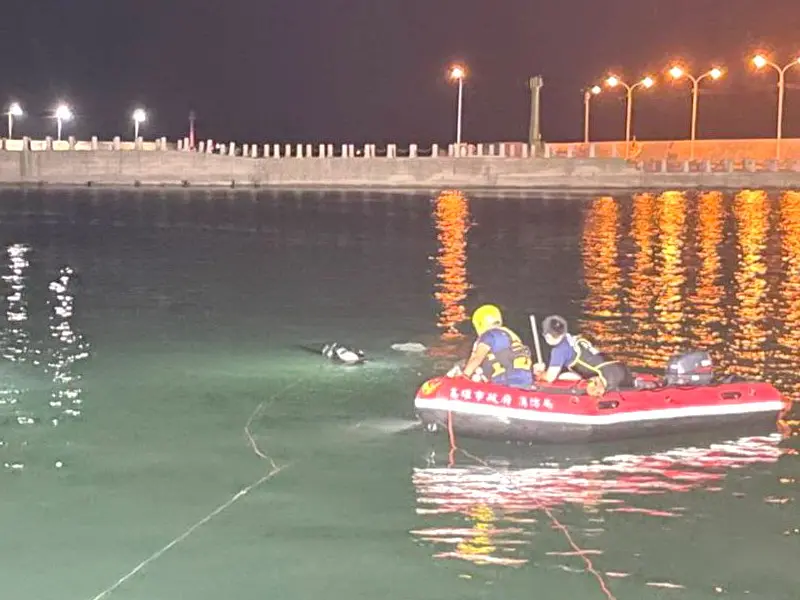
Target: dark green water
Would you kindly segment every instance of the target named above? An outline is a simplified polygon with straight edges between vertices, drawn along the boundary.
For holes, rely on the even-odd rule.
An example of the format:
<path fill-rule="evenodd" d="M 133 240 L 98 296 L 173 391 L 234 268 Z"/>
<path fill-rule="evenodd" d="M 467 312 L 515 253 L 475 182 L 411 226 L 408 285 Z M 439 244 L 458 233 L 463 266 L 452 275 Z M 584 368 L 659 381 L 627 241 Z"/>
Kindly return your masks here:
<path fill-rule="evenodd" d="M 471 198 L 455 193 L 429 197 L 178 192 L 0 192 L 0 225 L 5 312 L 0 369 L 1 585 L 13 600 L 327 598 L 467 599 L 480 598 L 595 599 L 797 598 L 800 548 L 797 438 L 770 432 L 681 436 L 587 447 L 524 449 L 459 439 L 459 445 L 493 466 L 487 469 L 460 452 L 448 468 L 448 441 L 409 429 L 414 391 L 423 379 L 449 366 L 469 345 L 468 315 L 480 302 L 493 301 L 505 309 L 510 325 L 527 336 L 527 314 L 559 312 L 637 366 L 660 369 L 673 350 L 690 345 L 709 347 L 722 369 L 767 378 L 792 398 L 800 388 L 800 195 L 761 193 L 563 198 Z M 337 339 L 361 346 L 374 360 L 360 368 L 337 367 L 295 346 Z M 410 341 L 426 344 L 426 355 L 397 352 L 390 345 Z"/>

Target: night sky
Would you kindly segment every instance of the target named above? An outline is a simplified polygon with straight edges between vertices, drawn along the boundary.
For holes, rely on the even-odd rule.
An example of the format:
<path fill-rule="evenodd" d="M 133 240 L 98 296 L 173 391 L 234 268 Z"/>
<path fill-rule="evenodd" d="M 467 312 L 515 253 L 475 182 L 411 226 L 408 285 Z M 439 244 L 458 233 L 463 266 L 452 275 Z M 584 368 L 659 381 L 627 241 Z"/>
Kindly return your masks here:
<path fill-rule="evenodd" d="M 470 71 L 465 86 L 464 141 L 522 140 L 527 138 L 529 107 L 528 77 L 543 74 L 543 135 L 549 142 L 583 138 L 583 88 L 598 82 L 613 68 L 631 83 L 647 73 L 660 75 L 659 86 L 636 96 L 633 133 L 640 139 L 688 137 L 690 107 L 689 84 L 665 82 L 664 71 L 673 56 L 686 57 L 696 75 L 718 63 L 730 69 L 723 80 L 702 86 L 698 137 L 766 137 L 774 135 L 777 72 L 752 73 L 747 60 L 757 48 L 771 50 L 776 62 L 785 64 L 800 51 L 800 0 L 163 0 L 8 0 L 3 7 L 0 42 L 2 100 L 20 100 L 29 115 L 15 126 L 18 133 L 39 137 L 56 131 L 49 112 L 61 98 L 72 106 L 78 118 L 65 128 L 65 135 L 133 136 L 129 113 L 139 104 L 149 108 L 151 120 L 142 130 L 144 135 L 186 136 L 189 110 L 196 110 L 198 137 L 243 142 L 396 142 L 447 143 L 454 139 L 457 91 L 445 76 L 449 63 L 462 59 Z M 600 139 L 624 138 L 624 94 L 613 90 L 592 103 L 592 137 Z M 787 75 L 785 136 L 800 136 L 800 71 L 799 67 Z"/>

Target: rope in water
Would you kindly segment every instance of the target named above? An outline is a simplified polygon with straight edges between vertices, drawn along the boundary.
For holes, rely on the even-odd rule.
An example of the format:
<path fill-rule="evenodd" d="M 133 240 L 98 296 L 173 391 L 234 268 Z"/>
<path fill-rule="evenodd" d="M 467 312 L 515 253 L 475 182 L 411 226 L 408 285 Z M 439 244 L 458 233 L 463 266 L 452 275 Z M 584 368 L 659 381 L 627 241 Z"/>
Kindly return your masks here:
<path fill-rule="evenodd" d="M 155 561 L 171 549 L 186 539 L 195 531 L 209 522 L 250 492 L 276 476 L 291 465 L 287 464 L 279 465 L 265 452 L 258 445 L 250 429 L 252 422 L 261 412 L 266 405 L 293 387 L 299 384 L 299 379 L 281 389 L 259 404 L 245 423 L 244 432 L 250 447 L 257 456 L 269 462 L 271 468 L 267 473 L 240 490 L 225 502 L 206 515 L 168 543 L 141 562 L 111 585 L 93 597 L 92 600 L 101 600 L 105 598 L 146 567 Z"/>
<path fill-rule="evenodd" d="M 580 556 L 586 566 L 587 571 L 595 577 L 602 591 L 608 600 L 616 600 L 603 577 L 596 569 L 584 549 L 580 548 L 574 540 L 566 526 L 562 524 L 549 508 L 536 498 L 531 496 L 523 489 L 516 485 L 512 478 L 492 466 L 485 460 L 457 446 L 453 424 L 452 411 L 448 411 L 448 434 L 450 443 L 449 466 L 453 466 L 455 453 L 459 451 L 470 459 L 491 470 L 504 479 L 513 487 L 524 493 L 533 500 L 537 509 L 542 510 L 550 520 L 553 526 L 561 531 L 570 546 L 576 555 Z"/>

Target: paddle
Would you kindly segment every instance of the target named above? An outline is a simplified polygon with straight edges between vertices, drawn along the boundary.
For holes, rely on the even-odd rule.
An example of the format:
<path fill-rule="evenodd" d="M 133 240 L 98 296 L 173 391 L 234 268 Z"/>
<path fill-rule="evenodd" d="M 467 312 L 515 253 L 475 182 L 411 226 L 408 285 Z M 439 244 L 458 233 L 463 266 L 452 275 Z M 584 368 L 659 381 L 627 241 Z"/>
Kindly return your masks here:
<path fill-rule="evenodd" d="M 543 363 L 540 341 L 538 333 L 537 323 L 535 315 L 530 315 L 529 318 L 534 341 L 537 360 L 538 363 Z"/>

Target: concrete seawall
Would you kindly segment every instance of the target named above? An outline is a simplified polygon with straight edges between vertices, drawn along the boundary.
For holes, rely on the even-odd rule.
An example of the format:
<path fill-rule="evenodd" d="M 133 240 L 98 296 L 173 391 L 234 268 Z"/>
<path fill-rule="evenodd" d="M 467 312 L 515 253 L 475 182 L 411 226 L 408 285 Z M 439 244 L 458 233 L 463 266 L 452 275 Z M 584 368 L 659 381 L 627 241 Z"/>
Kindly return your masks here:
<path fill-rule="evenodd" d="M 684 164 L 684 169 L 674 173 L 667 169 L 651 170 L 631 164 L 620 158 L 546 158 L 483 156 L 387 157 L 312 157 L 255 158 L 175 150 L 99 150 L 63 151 L 0 151 L 0 184 L 17 185 L 195 186 L 317 188 L 375 188 L 440 189 L 446 187 L 465 189 L 604 189 L 684 189 L 700 187 L 722 189 L 755 187 L 800 189 L 800 170 L 791 169 L 779 170 L 775 164 L 773 170 L 730 169 L 716 172 L 709 167 L 693 172 Z"/>
<path fill-rule="evenodd" d="M 751 159 L 763 161 L 775 158 L 779 148 L 781 158 L 788 160 L 800 160 L 800 138 L 784 138 L 779 142 L 775 139 L 730 139 L 718 140 L 700 139 L 693 144 L 688 140 L 638 140 L 627 144 L 623 141 L 616 141 L 581 143 L 547 143 L 551 156 L 564 156 L 625 157 L 628 147 L 628 158 L 639 160 L 686 160 L 692 158 L 714 160 L 736 160 Z"/>

